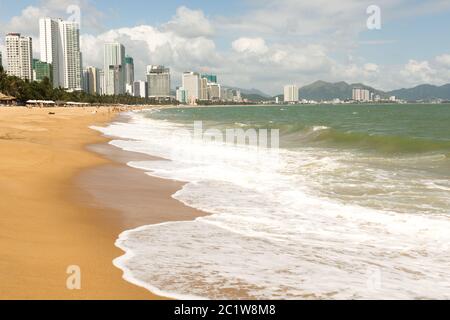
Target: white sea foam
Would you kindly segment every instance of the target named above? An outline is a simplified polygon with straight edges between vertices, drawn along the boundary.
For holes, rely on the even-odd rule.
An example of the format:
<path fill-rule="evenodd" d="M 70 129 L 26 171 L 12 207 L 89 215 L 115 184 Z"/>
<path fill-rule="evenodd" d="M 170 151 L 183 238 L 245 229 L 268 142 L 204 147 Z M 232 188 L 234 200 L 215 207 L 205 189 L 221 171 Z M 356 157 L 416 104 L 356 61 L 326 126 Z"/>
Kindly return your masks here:
<path fill-rule="evenodd" d="M 360 298 L 450 298 L 450 223 L 445 195 L 437 193 L 435 201 L 421 204 L 402 203 L 402 199 L 419 196 L 420 182 L 407 185 L 399 176 L 408 178 L 409 170 L 392 174 L 374 159 L 355 159 L 351 154 L 308 148 L 295 151 L 281 150 L 276 162 L 270 152 L 260 151 L 255 155 L 255 149 L 192 141 L 186 144 L 179 143 L 171 137 L 175 129 L 184 128 L 181 124 L 144 118 L 141 114 L 133 114 L 131 123 L 115 123 L 105 128 L 95 128 L 108 135 L 121 138 L 110 143 L 125 150 L 145 153 L 171 160 L 129 162 L 130 166 L 145 170 L 149 175 L 189 182 L 172 197 L 188 205 L 211 213 L 211 215 L 187 222 L 176 222 L 145 226 L 121 233 L 116 245 L 126 251 L 126 255 L 116 259 L 114 264 L 124 270 L 126 280 L 163 295 L 180 299 L 196 297 L 217 298 Z M 440 190 L 429 181 L 422 190 L 446 192 L 445 182 L 440 181 Z M 198 153 L 200 157 L 184 157 L 188 153 Z M 255 165 L 255 158 L 265 165 Z"/>

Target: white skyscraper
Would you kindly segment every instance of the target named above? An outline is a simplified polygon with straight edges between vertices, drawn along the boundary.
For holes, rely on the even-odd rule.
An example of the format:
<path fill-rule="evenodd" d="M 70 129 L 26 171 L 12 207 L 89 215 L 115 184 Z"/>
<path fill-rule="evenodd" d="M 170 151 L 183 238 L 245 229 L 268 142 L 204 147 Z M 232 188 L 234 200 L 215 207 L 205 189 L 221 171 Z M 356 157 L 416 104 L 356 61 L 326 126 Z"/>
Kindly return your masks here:
<path fill-rule="evenodd" d="M 200 92 L 199 99 L 204 101 L 209 99 L 208 94 L 208 80 L 205 78 L 201 78 L 200 81 Z"/>
<path fill-rule="evenodd" d="M 6 36 L 7 67 L 7 74 L 11 76 L 15 76 L 25 80 L 33 81 L 32 62 L 32 37 L 24 37 L 17 33 L 11 33 Z"/>
<path fill-rule="evenodd" d="M 82 58 L 80 48 L 80 35 L 78 23 L 71 21 L 64 21 L 60 19 L 43 18 L 39 20 L 40 32 L 41 61 L 52 64 L 53 74 L 53 81 L 54 87 L 62 87 L 71 90 L 81 90 L 82 84 Z"/>
<path fill-rule="evenodd" d="M 182 104 L 186 104 L 187 103 L 186 90 L 182 87 L 178 87 L 176 91 L 176 100 Z"/>
<path fill-rule="evenodd" d="M 193 72 L 184 72 L 182 78 L 182 86 L 186 92 L 186 102 L 189 104 L 196 104 L 196 103 L 200 96 L 201 82 L 199 73 Z"/>
<path fill-rule="evenodd" d="M 362 88 L 353 88 L 352 93 L 352 99 L 355 101 L 364 102 L 368 102 L 372 100 L 371 93 L 369 90 Z"/>
<path fill-rule="evenodd" d="M 146 98 L 148 97 L 148 86 L 146 81 L 135 81 L 133 85 L 133 92 L 135 97 Z"/>
<path fill-rule="evenodd" d="M 208 92 L 208 99 L 214 101 L 219 101 L 221 98 L 221 85 L 216 83 L 209 83 L 207 84 Z"/>
<path fill-rule="evenodd" d="M 284 88 L 284 102 L 289 102 L 287 103 L 294 102 L 298 102 L 299 100 L 299 90 L 297 86 L 295 85 L 286 85 Z"/>
<path fill-rule="evenodd" d="M 170 69 L 163 66 L 152 65 L 147 67 L 147 72 L 148 94 L 149 98 L 155 98 L 157 99 L 170 97 Z"/>
<path fill-rule="evenodd" d="M 104 64 L 105 90 L 104 94 L 109 95 L 114 95 L 125 94 L 126 90 L 125 81 L 126 83 L 125 74 L 125 48 L 122 44 L 115 42 L 110 43 L 106 43 L 104 47 Z"/>
<path fill-rule="evenodd" d="M 104 71 L 102 69 L 98 69 L 99 79 L 99 93 L 100 95 L 104 95 L 105 93 L 105 78 Z"/>

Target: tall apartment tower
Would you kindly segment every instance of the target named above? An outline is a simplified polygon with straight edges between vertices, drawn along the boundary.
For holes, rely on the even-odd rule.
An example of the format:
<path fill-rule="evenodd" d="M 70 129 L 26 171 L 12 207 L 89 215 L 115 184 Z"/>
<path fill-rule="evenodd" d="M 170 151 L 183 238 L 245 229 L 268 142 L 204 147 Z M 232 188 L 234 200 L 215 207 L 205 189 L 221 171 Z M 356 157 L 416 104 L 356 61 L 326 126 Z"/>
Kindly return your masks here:
<path fill-rule="evenodd" d="M 295 85 L 286 85 L 284 88 L 284 102 L 298 102 L 299 100 L 299 90 L 297 86 Z"/>
<path fill-rule="evenodd" d="M 186 102 L 189 104 L 196 104 L 197 100 L 200 98 L 201 84 L 201 79 L 199 73 L 195 72 L 184 72 L 182 78 L 182 86 L 186 92 Z"/>
<path fill-rule="evenodd" d="M 32 58 L 32 38 L 30 37 L 21 36 L 19 33 L 11 33 L 6 36 L 7 65 L 7 74 L 11 76 L 15 76 L 25 80 L 33 81 Z"/>
<path fill-rule="evenodd" d="M 170 69 L 163 66 L 152 65 L 147 67 L 148 98 L 154 98 L 158 99 L 165 98 L 170 98 Z"/>
<path fill-rule="evenodd" d="M 125 48 L 122 44 L 115 42 L 106 43 L 104 47 L 104 82 L 105 90 L 104 94 L 109 95 L 116 95 L 125 94 L 126 83 L 125 74 Z"/>
<path fill-rule="evenodd" d="M 83 72 L 83 90 L 87 93 L 91 94 L 92 95 L 100 95 L 100 74 L 99 69 L 91 66 L 86 68 Z"/>
<path fill-rule="evenodd" d="M 125 80 L 127 85 L 133 85 L 135 80 L 134 69 L 134 61 L 132 57 L 128 56 L 126 56 L 125 59 L 125 74 L 126 80 Z"/>
<path fill-rule="evenodd" d="M 353 88 L 352 93 L 352 100 L 360 102 L 368 102 L 372 100 L 372 96 L 370 91 L 366 89 L 362 88 Z"/>
<path fill-rule="evenodd" d="M 77 91 L 82 89 L 82 57 L 80 47 L 80 31 L 78 23 L 71 21 L 64 21 L 60 19 L 46 18 L 39 19 L 40 39 L 41 61 L 52 64 L 53 74 L 53 87 L 61 87 L 73 91 Z"/>

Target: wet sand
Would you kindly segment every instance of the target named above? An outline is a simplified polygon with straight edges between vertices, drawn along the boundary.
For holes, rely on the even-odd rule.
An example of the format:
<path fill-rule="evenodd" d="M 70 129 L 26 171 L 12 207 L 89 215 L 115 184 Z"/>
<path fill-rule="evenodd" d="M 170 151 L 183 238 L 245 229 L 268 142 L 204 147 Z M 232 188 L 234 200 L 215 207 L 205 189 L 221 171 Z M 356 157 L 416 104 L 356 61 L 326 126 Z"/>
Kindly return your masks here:
<path fill-rule="evenodd" d="M 0 108 L 0 299 L 159 299 L 155 295 L 122 279 L 122 272 L 112 265 L 112 260 L 124 253 L 113 245 L 117 237 L 122 231 L 145 224 L 174 220 L 192 219 L 202 213 L 186 207 L 171 198 L 172 194 L 181 187 L 180 183 L 148 177 L 141 171 L 127 167 L 124 163 L 138 155 L 130 155 L 106 144 L 108 140 L 97 132 L 87 128 L 91 125 L 105 125 L 117 115 L 111 108 Z M 69 276 L 66 272 L 70 265 L 79 266 L 81 271 L 81 290 L 69 290 L 65 284 Z M 96 147 L 104 150 L 98 154 L 93 151 Z"/>

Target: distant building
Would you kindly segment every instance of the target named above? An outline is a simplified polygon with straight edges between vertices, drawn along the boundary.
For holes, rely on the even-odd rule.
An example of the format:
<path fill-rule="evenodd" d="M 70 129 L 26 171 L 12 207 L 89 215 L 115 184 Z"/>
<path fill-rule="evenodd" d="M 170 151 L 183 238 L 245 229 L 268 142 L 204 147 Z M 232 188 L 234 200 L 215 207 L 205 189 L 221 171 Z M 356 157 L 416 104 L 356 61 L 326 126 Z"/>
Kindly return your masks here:
<path fill-rule="evenodd" d="M 30 37 L 21 36 L 19 33 L 11 33 L 6 36 L 7 67 L 7 74 L 11 76 L 15 76 L 20 78 L 24 80 L 33 81 L 32 62 L 32 38 Z"/>
<path fill-rule="evenodd" d="M 134 65 L 134 61 L 132 57 L 128 56 L 126 56 L 125 59 L 125 82 L 127 86 L 133 87 L 135 80 Z M 131 94 L 132 94 L 132 92 L 128 92 Z"/>
<path fill-rule="evenodd" d="M 82 83 L 82 57 L 80 47 L 80 33 L 79 24 L 73 21 L 64 21 L 60 19 L 44 18 L 39 19 L 40 39 L 41 61 L 52 65 L 53 77 L 53 86 L 65 88 L 72 91 L 76 91 L 81 90 Z"/>
<path fill-rule="evenodd" d="M 201 78 L 200 81 L 200 91 L 199 100 L 203 100 L 204 101 L 209 100 L 208 93 L 208 80 L 205 78 Z"/>
<path fill-rule="evenodd" d="M 105 90 L 104 94 L 109 95 L 118 95 L 125 94 L 125 48 L 122 44 L 115 42 L 110 43 L 106 43 L 104 46 L 104 75 L 105 83 L 104 81 Z"/>
<path fill-rule="evenodd" d="M 233 95 L 233 99 L 232 97 L 233 102 L 235 102 L 239 103 L 243 101 L 240 90 L 234 90 L 232 91 Z"/>
<path fill-rule="evenodd" d="M 98 69 L 99 77 L 99 93 L 100 95 L 104 95 L 105 93 L 105 75 L 103 70 L 102 69 Z"/>
<path fill-rule="evenodd" d="M 187 91 L 182 87 L 178 87 L 176 91 L 176 99 L 179 103 L 184 104 L 188 103 L 187 102 Z"/>
<path fill-rule="evenodd" d="M 207 82 L 210 83 L 217 83 L 217 76 L 212 74 L 203 74 L 202 73 L 201 78 L 203 78 L 207 79 Z"/>
<path fill-rule="evenodd" d="M 275 103 L 278 104 L 279 104 L 279 99 L 278 95 L 275 99 Z"/>
<path fill-rule="evenodd" d="M 83 90 L 87 93 L 93 95 L 100 95 L 101 93 L 101 87 L 100 70 L 97 68 L 91 66 L 86 68 L 83 73 Z"/>
<path fill-rule="evenodd" d="M 146 81 L 135 81 L 134 84 L 133 90 L 135 98 L 136 97 L 146 98 L 149 96 L 148 91 L 148 85 Z"/>
<path fill-rule="evenodd" d="M 207 85 L 208 95 L 208 99 L 214 101 L 220 101 L 221 99 L 221 88 L 220 84 L 214 83 L 208 83 Z"/>
<path fill-rule="evenodd" d="M 128 84 L 125 85 L 125 90 L 126 94 L 133 96 L 134 96 L 134 82 L 132 85 Z"/>
<path fill-rule="evenodd" d="M 232 102 L 234 97 L 233 90 L 231 89 L 222 87 L 221 94 L 221 100 L 225 102 Z"/>
<path fill-rule="evenodd" d="M 152 65 L 147 67 L 147 72 L 148 94 L 149 98 L 161 99 L 170 98 L 170 69 L 163 66 Z"/>
<path fill-rule="evenodd" d="M 290 103 L 299 101 L 299 90 L 297 86 L 295 85 L 286 85 L 284 88 L 284 102 Z"/>
<path fill-rule="evenodd" d="M 389 101 L 394 102 L 396 102 L 396 96 L 390 96 Z"/>
<path fill-rule="evenodd" d="M 53 72 L 52 69 L 52 65 L 48 63 L 44 62 L 41 61 L 37 59 L 33 59 L 32 65 L 33 71 L 33 80 L 39 82 L 47 78 L 49 79 L 50 83 L 52 83 Z"/>
<path fill-rule="evenodd" d="M 352 100 L 360 102 L 367 102 L 371 101 L 371 94 L 369 90 L 362 88 L 353 88 L 352 93 Z"/>
<path fill-rule="evenodd" d="M 200 97 L 200 93 L 201 85 L 200 76 L 198 73 L 194 72 L 184 72 L 182 78 L 182 86 L 186 92 L 186 100 L 188 104 L 196 104 L 197 101 Z"/>

